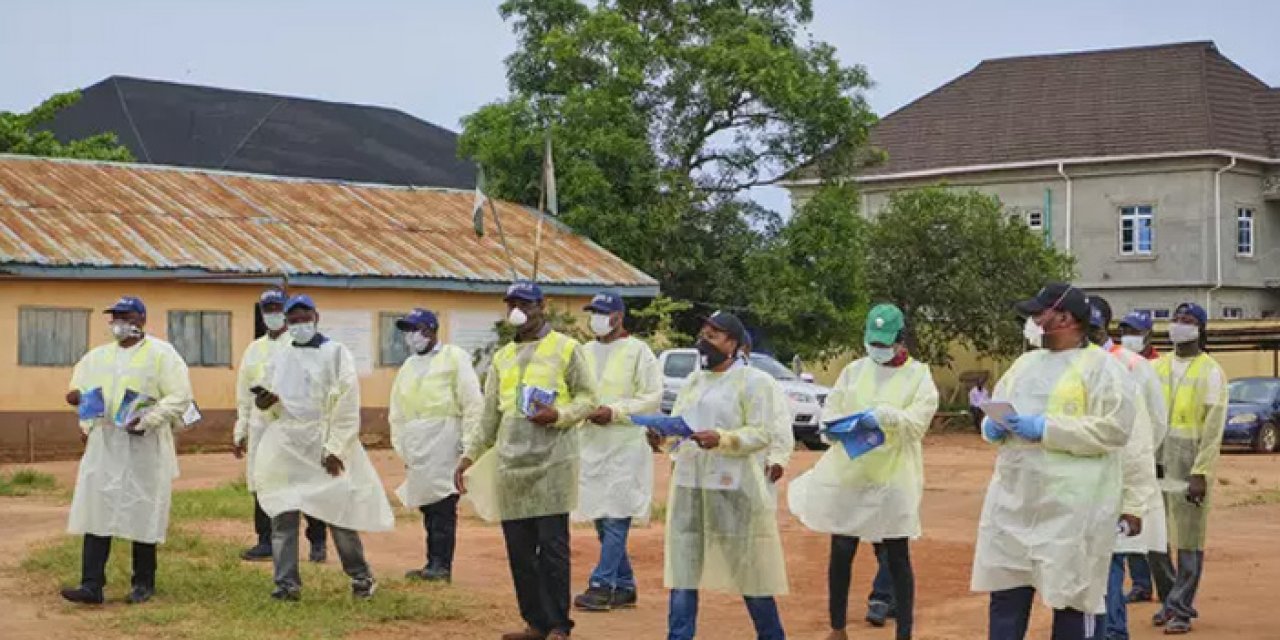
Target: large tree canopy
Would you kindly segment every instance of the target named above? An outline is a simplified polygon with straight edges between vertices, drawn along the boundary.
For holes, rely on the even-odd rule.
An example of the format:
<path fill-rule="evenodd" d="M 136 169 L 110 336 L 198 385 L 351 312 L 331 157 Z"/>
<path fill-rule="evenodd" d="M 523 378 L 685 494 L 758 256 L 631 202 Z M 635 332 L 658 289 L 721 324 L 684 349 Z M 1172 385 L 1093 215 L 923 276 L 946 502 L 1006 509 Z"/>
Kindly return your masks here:
<path fill-rule="evenodd" d="M 64 143 L 58 141 L 52 132 L 38 128 L 53 119 L 57 112 L 79 101 L 81 94 L 77 91 L 54 95 L 28 113 L 0 112 L 0 153 L 127 162 L 135 160 L 132 154 L 126 147 L 119 144 L 115 134 L 108 132 Z"/>

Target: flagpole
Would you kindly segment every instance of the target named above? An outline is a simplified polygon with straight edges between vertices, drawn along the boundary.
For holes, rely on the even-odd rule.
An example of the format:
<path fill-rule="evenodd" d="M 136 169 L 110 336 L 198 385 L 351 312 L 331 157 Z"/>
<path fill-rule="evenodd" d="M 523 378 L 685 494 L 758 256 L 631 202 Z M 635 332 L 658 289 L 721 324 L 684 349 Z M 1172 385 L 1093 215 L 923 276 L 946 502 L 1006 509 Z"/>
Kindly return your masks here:
<path fill-rule="evenodd" d="M 513 282 L 519 280 L 518 273 L 515 266 L 514 259 L 504 233 L 502 225 L 492 198 L 488 198 L 488 204 L 498 232 L 500 241 L 506 254 L 509 268 L 511 272 Z"/>

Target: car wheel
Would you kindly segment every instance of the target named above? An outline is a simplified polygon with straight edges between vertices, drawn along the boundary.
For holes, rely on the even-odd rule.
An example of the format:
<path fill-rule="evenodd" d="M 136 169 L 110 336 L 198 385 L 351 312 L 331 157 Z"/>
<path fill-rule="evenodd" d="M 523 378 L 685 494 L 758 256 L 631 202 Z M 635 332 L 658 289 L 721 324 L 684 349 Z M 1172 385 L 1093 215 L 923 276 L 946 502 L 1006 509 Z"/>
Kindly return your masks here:
<path fill-rule="evenodd" d="M 1277 450 L 1278 441 L 1280 441 L 1280 436 L 1275 425 L 1268 422 L 1261 425 L 1255 435 L 1253 446 L 1254 451 L 1258 453 L 1269 453 Z"/>
<path fill-rule="evenodd" d="M 829 449 L 829 445 L 817 437 L 803 439 L 802 442 L 806 449 L 813 451 L 824 451 Z"/>

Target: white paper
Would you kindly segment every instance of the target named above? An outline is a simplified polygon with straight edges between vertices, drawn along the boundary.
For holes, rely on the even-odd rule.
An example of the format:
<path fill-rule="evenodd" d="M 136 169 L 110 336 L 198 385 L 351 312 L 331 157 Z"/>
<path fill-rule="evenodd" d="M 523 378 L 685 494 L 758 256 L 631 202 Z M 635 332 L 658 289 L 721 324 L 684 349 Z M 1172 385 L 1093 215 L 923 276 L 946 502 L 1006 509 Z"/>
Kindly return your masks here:
<path fill-rule="evenodd" d="M 186 427 L 193 427 L 198 421 L 202 419 L 202 413 L 200 412 L 196 403 L 192 401 L 188 408 L 184 413 L 182 417 L 182 421 Z"/>
<path fill-rule="evenodd" d="M 985 415 L 1000 425 L 1007 428 L 1012 428 L 1006 419 L 1018 414 L 1012 404 L 1004 401 L 989 401 L 979 406 Z"/>
<path fill-rule="evenodd" d="M 358 375 L 367 377 L 373 373 L 375 361 L 375 345 L 374 314 L 370 311 L 322 311 L 318 330 L 328 338 L 346 346 L 352 354 Z"/>

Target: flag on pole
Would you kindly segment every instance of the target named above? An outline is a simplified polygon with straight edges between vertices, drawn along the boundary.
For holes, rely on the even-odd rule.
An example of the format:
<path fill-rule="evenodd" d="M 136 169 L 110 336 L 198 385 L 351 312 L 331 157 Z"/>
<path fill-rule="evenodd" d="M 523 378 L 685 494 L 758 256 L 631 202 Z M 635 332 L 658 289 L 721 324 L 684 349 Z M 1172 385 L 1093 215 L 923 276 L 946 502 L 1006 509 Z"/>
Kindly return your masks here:
<path fill-rule="evenodd" d="M 543 170 L 543 177 L 545 193 L 546 207 L 546 211 L 554 216 L 558 215 L 558 203 L 556 187 L 555 171 L 550 132 L 548 131 L 545 137 L 545 146 Z"/>
<path fill-rule="evenodd" d="M 487 196 L 484 192 L 485 186 L 485 175 L 482 166 L 477 165 L 477 175 L 473 206 L 473 225 L 476 237 L 484 237 L 484 206 L 488 200 Z"/>

